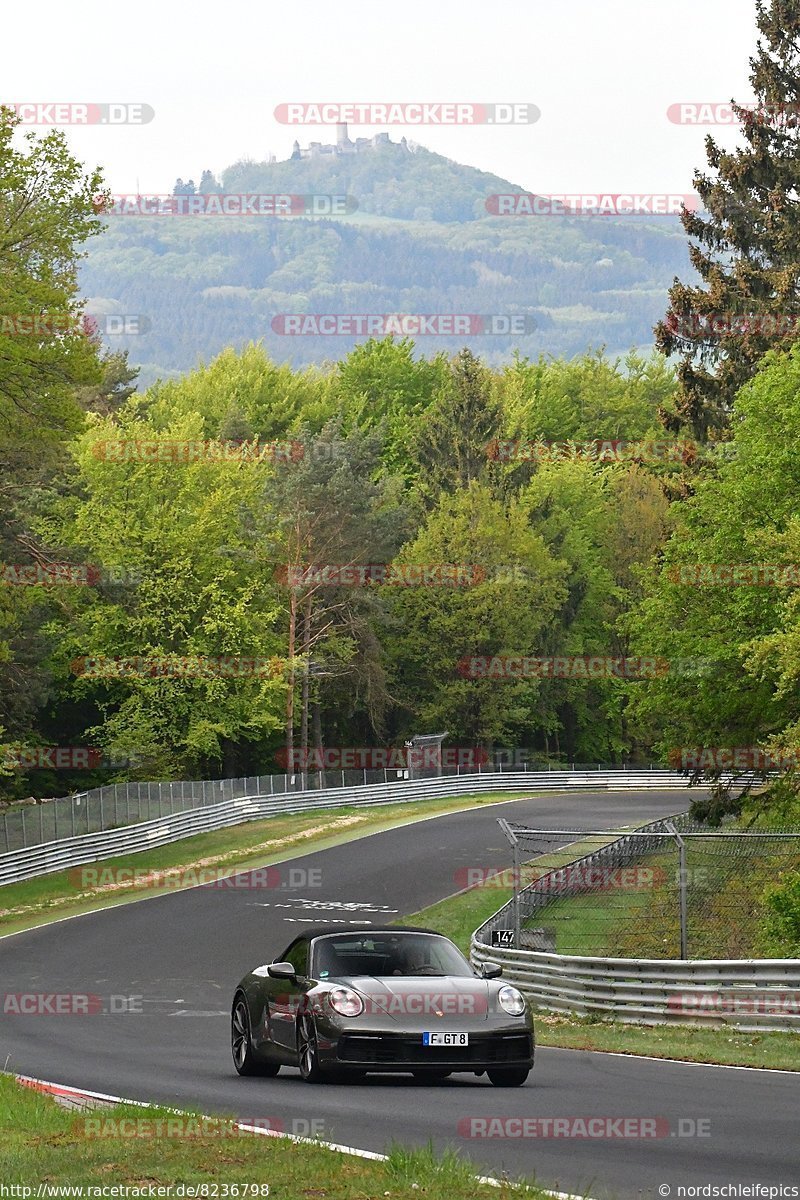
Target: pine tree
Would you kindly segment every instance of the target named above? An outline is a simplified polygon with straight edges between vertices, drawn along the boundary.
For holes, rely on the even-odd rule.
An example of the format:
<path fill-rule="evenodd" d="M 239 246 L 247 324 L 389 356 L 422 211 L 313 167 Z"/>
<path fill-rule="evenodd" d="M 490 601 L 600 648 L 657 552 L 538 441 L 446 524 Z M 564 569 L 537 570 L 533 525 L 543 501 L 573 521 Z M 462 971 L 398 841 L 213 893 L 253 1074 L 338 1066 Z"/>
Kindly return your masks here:
<path fill-rule="evenodd" d="M 670 291 L 670 307 L 666 318 L 656 327 L 656 344 L 665 355 L 682 354 L 678 371 L 680 386 L 675 414 L 663 414 L 664 422 L 674 433 L 689 427 L 699 439 L 724 429 L 736 391 L 753 375 L 763 354 L 773 346 L 786 347 L 800 336 L 800 205 L 795 197 L 800 193 L 800 0 L 757 0 L 757 24 L 760 32 L 756 54 L 750 61 L 755 106 L 732 106 L 742 125 L 746 145 L 730 153 L 722 150 L 710 135 L 706 140 L 706 158 L 713 174 L 696 173 L 694 183 L 706 211 L 702 214 L 685 210 L 681 219 L 687 233 L 700 244 L 690 246 L 690 257 L 703 282 L 697 286 L 676 281 Z"/>
<path fill-rule="evenodd" d="M 502 410 L 493 393 L 491 374 L 469 349 L 465 348 L 452 360 L 450 378 L 425 414 L 411 448 L 411 456 L 418 469 L 418 489 L 424 504 L 429 507 L 437 503 L 441 492 L 452 492 L 469 485 L 472 480 L 500 478 L 496 466 L 491 462 L 487 448 L 492 438 L 497 438 L 502 426 Z"/>

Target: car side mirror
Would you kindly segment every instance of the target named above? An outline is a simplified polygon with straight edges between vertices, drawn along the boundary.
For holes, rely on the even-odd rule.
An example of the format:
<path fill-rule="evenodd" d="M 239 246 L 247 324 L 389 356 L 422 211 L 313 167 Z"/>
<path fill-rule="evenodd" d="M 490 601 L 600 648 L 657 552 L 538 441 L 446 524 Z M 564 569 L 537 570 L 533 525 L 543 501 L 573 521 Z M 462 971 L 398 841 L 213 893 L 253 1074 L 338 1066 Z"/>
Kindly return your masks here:
<path fill-rule="evenodd" d="M 275 962 L 270 964 L 267 969 L 269 976 L 277 979 L 294 980 L 296 977 L 296 972 L 294 966 L 288 962 Z"/>
<path fill-rule="evenodd" d="M 481 974 L 484 979 L 488 980 L 497 978 L 502 976 L 503 970 L 502 965 L 483 963 L 481 966 Z"/>

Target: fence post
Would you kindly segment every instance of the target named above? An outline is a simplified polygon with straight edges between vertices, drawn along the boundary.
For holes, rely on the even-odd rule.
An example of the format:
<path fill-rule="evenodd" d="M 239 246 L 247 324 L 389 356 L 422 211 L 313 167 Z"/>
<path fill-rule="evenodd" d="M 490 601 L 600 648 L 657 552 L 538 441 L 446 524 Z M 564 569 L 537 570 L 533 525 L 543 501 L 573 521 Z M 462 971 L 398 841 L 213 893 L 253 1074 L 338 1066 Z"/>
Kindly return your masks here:
<path fill-rule="evenodd" d="M 674 837 L 678 847 L 679 865 L 679 909 L 680 931 L 680 957 L 683 961 L 688 959 L 687 896 L 686 848 L 684 839 L 680 836 L 672 821 L 666 823 L 666 828 Z"/>
<path fill-rule="evenodd" d="M 514 901 L 514 939 L 516 949 L 521 950 L 521 902 L 519 886 L 519 860 L 518 841 L 515 835 L 513 846 L 513 879 Z"/>
<path fill-rule="evenodd" d="M 103 787 L 101 786 L 99 795 L 100 807 L 100 829 L 105 830 L 104 810 L 103 797 Z"/>
<path fill-rule="evenodd" d="M 3 816 L 4 826 L 5 847 L 6 853 L 11 849 L 10 847 L 8 827 L 8 820 L 7 815 L 5 812 Z"/>
<path fill-rule="evenodd" d="M 21 810 L 21 814 L 22 820 L 21 819 L 22 831 L 22 844 L 23 848 L 27 847 L 26 833 L 25 824 L 25 810 L 24 806 Z"/>

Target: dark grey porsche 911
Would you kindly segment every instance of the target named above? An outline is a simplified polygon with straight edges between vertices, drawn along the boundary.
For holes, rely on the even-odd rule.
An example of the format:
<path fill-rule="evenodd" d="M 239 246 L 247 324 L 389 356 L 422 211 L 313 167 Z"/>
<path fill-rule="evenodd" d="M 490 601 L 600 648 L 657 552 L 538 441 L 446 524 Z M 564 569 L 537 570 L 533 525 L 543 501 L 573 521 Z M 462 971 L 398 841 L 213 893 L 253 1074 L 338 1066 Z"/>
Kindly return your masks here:
<path fill-rule="evenodd" d="M 457 1071 L 486 1075 L 495 1086 L 518 1086 L 524 1083 L 534 1062 L 534 1026 L 524 997 L 517 989 L 499 981 L 500 966 L 476 972 L 449 939 L 425 929 L 355 927 L 335 932 L 324 926 L 305 930 L 276 961 L 251 971 L 237 986 L 233 1001 L 231 1033 L 234 1064 L 239 1075 L 277 1075 L 282 1065 L 299 1067 L 303 1079 L 311 1083 L 373 1072 L 408 1072 L 425 1081 L 444 1078 Z"/>

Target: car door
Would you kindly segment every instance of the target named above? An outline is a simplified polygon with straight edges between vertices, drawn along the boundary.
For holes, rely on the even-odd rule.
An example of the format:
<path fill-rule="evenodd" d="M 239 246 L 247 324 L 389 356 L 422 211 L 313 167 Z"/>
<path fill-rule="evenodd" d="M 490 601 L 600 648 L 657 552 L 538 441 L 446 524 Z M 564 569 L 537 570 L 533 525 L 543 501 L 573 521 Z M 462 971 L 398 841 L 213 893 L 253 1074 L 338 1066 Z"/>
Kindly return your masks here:
<path fill-rule="evenodd" d="M 278 961 L 290 962 L 295 969 L 295 980 L 271 979 L 269 989 L 269 1021 L 270 1037 L 273 1042 L 284 1050 L 294 1052 L 296 1045 L 296 1026 L 297 1014 L 303 1005 L 309 966 L 309 940 L 305 937 L 300 937 L 293 942 Z"/>

